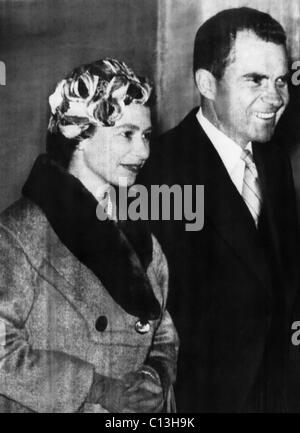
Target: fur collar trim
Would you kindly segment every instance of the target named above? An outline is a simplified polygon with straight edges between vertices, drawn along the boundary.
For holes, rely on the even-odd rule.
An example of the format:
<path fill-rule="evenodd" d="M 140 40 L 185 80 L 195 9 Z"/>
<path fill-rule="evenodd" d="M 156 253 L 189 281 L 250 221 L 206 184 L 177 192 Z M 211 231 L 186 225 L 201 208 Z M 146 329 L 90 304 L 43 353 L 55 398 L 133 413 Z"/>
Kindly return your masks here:
<path fill-rule="evenodd" d="M 41 208 L 55 232 L 66 247 L 99 278 L 114 300 L 128 313 L 139 318 L 144 321 L 157 319 L 161 313 L 161 307 L 153 292 L 150 282 L 146 274 L 147 268 L 152 259 L 152 239 L 147 223 L 143 221 L 127 221 L 120 223 L 111 220 L 101 221 L 96 216 L 97 201 L 94 197 L 82 184 L 79 180 L 51 161 L 47 155 L 39 155 L 22 190 L 23 195 L 31 200 Z"/>

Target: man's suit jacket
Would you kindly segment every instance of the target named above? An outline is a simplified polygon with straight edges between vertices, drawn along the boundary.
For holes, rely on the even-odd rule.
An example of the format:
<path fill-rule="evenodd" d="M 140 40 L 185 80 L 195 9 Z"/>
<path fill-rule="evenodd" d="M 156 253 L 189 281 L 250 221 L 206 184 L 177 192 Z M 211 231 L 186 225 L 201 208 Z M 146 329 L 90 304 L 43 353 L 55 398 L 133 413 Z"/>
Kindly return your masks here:
<path fill-rule="evenodd" d="M 89 268 L 82 264 L 59 239 L 41 209 L 28 199 L 22 198 L 0 215 L 0 412 L 108 412 L 99 404 L 85 403 L 95 374 L 121 379 L 125 373 L 138 370 L 144 363 L 157 362 L 164 371 L 164 379 L 171 384 L 175 380 L 177 335 L 169 315 L 165 309 L 168 284 L 166 260 L 157 241 L 153 237 L 153 256 L 147 272 L 154 293 L 162 307 L 163 313 L 157 320 L 150 321 L 150 332 L 140 333 L 136 330 L 137 317 L 129 314 L 113 299 L 108 290 Z"/>
<path fill-rule="evenodd" d="M 195 109 L 174 129 L 166 133 L 152 146 L 150 159 L 146 165 L 140 181 L 152 184 L 204 185 L 204 206 L 205 218 L 203 230 L 197 232 L 185 231 L 185 221 L 152 221 L 152 229 L 160 241 L 168 259 L 170 270 L 169 310 L 177 328 L 181 343 L 178 366 L 178 376 L 176 390 L 178 411 L 212 411 L 289 410 L 286 373 L 287 354 L 290 343 L 290 332 L 292 308 L 298 284 L 298 235 L 293 181 L 288 159 L 280 146 L 274 143 L 253 144 L 254 159 L 257 166 L 263 194 L 263 208 L 258 231 L 248 209 L 226 170 L 217 152 L 197 121 Z"/>

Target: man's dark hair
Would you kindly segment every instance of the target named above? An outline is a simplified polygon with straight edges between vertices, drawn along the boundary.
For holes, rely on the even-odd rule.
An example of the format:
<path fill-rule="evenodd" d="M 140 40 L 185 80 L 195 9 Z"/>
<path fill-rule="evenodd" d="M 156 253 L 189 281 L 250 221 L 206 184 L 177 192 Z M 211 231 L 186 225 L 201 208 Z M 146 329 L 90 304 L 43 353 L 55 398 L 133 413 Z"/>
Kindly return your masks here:
<path fill-rule="evenodd" d="M 195 38 L 194 49 L 194 75 L 199 68 L 207 69 L 214 75 L 216 79 L 221 79 L 228 64 L 230 52 L 239 31 L 247 30 L 253 32 L 264 41 L 286 46 L 286 35 L 284 30 L 280 24 L 268 14 L 251 8 L 242 7 L 224 10 L 215 15 L 209 19 L 199 28 Z"/>

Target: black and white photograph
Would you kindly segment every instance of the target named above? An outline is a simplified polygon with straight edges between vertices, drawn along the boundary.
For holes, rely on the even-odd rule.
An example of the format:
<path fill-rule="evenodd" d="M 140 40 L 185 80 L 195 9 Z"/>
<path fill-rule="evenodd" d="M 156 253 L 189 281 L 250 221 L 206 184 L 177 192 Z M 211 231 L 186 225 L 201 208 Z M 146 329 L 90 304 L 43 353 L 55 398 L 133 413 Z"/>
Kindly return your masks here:
<path fill-rule="evenodd" d="M 195 427 L 195 420 L 187 414 L 257 414 L 300 413 L 300 0 L 0 0 L 0 409 L 0 413 L 81 413 L 112 414 L 106 426 L 136 429 L 144 423 L 135 414 L 152 414 L 147 427 L 178 427 Z"/>

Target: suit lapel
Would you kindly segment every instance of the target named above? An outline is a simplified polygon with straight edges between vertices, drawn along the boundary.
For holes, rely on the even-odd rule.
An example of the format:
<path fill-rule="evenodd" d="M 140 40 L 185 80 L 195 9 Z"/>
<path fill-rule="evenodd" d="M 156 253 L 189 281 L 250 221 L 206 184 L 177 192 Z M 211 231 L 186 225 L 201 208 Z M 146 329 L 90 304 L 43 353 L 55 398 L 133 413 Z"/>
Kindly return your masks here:
<path fill-rule="evenodd" d="M 247 207 L 232 181 L 222 161 L 214 147 L 202 129 L 194 115 L 185 120 L 188 131 L 190 150 L 193 157 L 191 161 L 193 169 L 186 173 L 184 183 L 203 184 L 205 189 L 204 199 L 206 224 L 210 222 L 218 233 L 220 237 L 224 240 L 245 266 L 249 268 L 256 277 L 264 286 L 268 285 L 267 271 L 261 249 L 259 245 L 256 227 L 252 217 Z M 194 179 L 191 179 L 191 173 L 195 173 Z M 195 159 L 195 150 L 197 155 Z"/>
<path fill-rule="evenodd" d="M 267 228 L 269 232 L 269 238 L 273 248 L 274 254 L 274 258 L 276 262 L 276 274 L 279 281 L 278 285 L 281 295 L 285 297 L 287 304 L 291 306 L 296 294 L 297 285 L 293 284 L 287 284 L 286 281 L 290 281 L 285 274 L 285 270 L 282 258 L 282 245 L 284 243 L 281 237 L 285 235 L 285 227 L 282 226 L 282 214 L 285 210 L 282 207 L 283 193 L 281 184 L 282 180 L 280 173 L 279 159 L 277 153 L 272 151 L 272 142 L 265 144 L 254 144 L 253 147 L 254 158 L 257 165 L 263 196 L 264 207 L 266 214 L 267 224 Z M 290 244 L 287 248 L 293 248 Z M 289 226 L 288 230 L 292 230 Z M 297 233 L 294 234 L 297 238 Z"/>
<path fill-rule="evenodd" d="M 274 176 L 274 171 L 275 167 L 272 158 L 270 158 L 271 153 L 270 150 L 271 143 L 264 144 L 254 143 L 253 146 L 253 155 L 257 167 L 262 193 L 263 204 L 266 215 L 270 237 L 278 266 L 282 269 L 280 250 L 279 229 L 277 224 L 276 209 L 280 209 L 280 203 L 278 203 L 278 199 L 279 195 L 277 193 L 278 189 L 276 185 L 276 176 Z"/>

